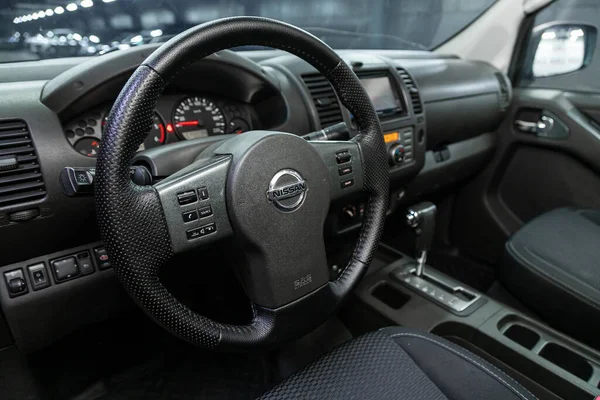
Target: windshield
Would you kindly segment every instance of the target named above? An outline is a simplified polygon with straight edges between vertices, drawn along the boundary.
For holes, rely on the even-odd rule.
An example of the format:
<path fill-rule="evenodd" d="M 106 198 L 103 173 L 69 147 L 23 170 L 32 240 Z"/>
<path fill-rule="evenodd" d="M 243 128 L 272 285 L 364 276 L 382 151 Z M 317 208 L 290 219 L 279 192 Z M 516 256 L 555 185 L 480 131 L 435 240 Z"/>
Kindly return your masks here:
<path fill-rule="evenodd" d="M 0 0 L 0 62 L 22 61 L 52 58 L 97 55 L 150 43 L 161 43 L 188 28 L 212 20 L 229 16 L 250 15 L 275 18 L 306 29 L 336 49 L 394 49 L 423 50 L 432 49 L 450 38 L 481 15 L 496 0 L 226 0 L 79 0 L 72 2 L 57 0 Z M 258 47 L 243 48 L 249 51 Z"/>

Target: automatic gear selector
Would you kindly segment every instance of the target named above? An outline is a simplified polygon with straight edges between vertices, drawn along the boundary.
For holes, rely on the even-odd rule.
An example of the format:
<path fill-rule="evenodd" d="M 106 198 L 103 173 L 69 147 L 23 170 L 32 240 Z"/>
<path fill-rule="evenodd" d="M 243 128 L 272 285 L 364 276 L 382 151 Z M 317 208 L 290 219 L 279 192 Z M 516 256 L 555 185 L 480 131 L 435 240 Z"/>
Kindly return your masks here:
<path fill-rule="evenodd" d="M 427 253 L 431 248 L 435 232 L 435 217 L 437 208 L 432 202 L 422 202 L 412 207 L 407 210 L 406 221 L 409 226 L 414 230 L 416 237 L 416 253 L 417 263 L 416 276 L 422 276 L 427 257 Z"/>

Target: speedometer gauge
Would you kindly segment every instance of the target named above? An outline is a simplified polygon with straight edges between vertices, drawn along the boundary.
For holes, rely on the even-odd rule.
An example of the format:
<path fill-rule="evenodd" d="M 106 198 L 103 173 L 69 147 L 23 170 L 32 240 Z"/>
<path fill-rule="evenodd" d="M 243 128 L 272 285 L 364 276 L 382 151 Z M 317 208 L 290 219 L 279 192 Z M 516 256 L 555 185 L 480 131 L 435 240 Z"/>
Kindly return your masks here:
<path fill-rule="evenodd" d="M 173 119 L 176 132 L 184 139 L 193 139 L 216 135 L 221 135 L 225 134 L 226 128 L 225 118 L 222 111 L 211 101 L 203 97 L 188 97 L 180 102 L 174 111 Z"/>

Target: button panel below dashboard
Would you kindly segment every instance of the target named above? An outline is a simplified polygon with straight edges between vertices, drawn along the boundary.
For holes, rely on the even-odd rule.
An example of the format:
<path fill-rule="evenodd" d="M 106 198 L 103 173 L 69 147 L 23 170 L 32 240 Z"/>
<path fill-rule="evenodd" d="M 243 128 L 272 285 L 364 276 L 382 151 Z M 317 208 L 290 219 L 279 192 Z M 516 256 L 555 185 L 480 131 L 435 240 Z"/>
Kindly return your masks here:
<path fill-rule="evenodd" d="M 4 286 L 10 298 L 17 297 L 24 295 L 31 296 L 30 288 L 34 293 L 38 291 L 45 291 L 56 285 L 62 286 L 90 275 L 97 275 L 97 270 L 101 271 L 109 269 L 112 265 L 104 247 L 94 247 L 93 253 L 90 248 L 84 248 L 58 253 L 49 256 L 33 258 L 34 259 L 0 268 L 4 277 Z"/>

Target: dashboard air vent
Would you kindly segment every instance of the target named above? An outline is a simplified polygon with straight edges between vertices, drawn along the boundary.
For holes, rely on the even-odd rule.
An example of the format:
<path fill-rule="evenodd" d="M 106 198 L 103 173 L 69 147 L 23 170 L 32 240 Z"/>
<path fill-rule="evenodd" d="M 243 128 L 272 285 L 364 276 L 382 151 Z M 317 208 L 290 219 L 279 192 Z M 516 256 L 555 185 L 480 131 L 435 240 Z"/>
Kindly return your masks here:
<path fill-rule="evenodd" d="M 5 120 L 0 122 L 0 208 L 5 206 L 12 205 L 44 197 L 46 193 L 42 175 L 32 140 L 26 123 L 22 120 Z"/>
<path fill-rule="evenodd" d="M 510 103 L 510 92 L 509 87 L 507 81 L 502 73 L 497 72 L 495 75 L 499 83 L 499 87 L 500 103 L 501 110 L 507 109 Z"/>
<path fill-rule="evenodd" d="M 321 126 L 323 128 L 330 126 L 343 121 L 343 117 L 337 97 L 333 88 L 327 79 L 323 75 L 317 74 L 313 74 L 309 75 L 304 75 L 301 77 L 309 90 L 314 103 L 317 110 Z"/>
<path fill-rule="evenodd" d="M 423 107 L 420 96 L 418 88 L 415 81 L 412 77 L 406 70 L 402 68 L 398 68 L 399 75 L 408 91 L 412 105 L 414 114 L 421 114 L 423 111 Z"/>

